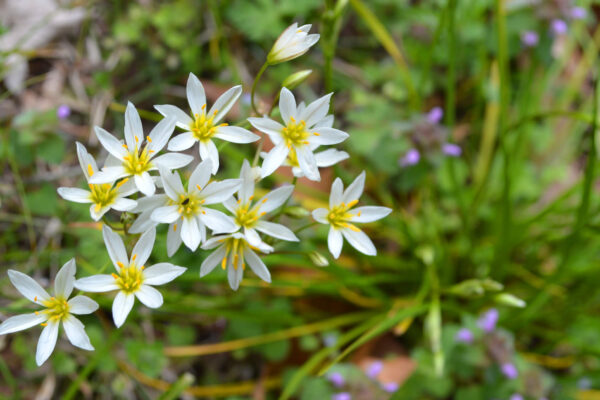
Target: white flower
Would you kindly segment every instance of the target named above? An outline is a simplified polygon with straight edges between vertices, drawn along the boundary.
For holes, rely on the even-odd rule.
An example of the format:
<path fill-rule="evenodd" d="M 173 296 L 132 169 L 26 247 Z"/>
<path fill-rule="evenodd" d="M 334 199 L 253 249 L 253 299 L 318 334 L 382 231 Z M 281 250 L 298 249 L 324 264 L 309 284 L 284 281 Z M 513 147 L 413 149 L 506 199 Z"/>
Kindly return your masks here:
<path fill-rule="evenodd" d="M 289 197 L 292 193 L 294 188 L 292 185 L 286 185 L 272 191 L 253 204 L 255 184 L 253 170 L 247 160 L 244 160 L 240 174 L 241 184 L 237 198 L 231 197 L 224 202 L 225 207 L 234 215 L 234 221 L 237 229 L 244 228 L 244 233 L 247 239 L 253 246 L 257 246 L 261 243 L 261 239 L 257 231 L 282 240 L 293 241 L 299 240 L 291 230 L 280 224 L 261 220 L 267 213 L 280 207 Z"/>
<path fill-rule="evenodd" d="M 264 281 L 270 283 L 271 279 L 270 274 L 264 263 L 252 249 L 254 248 L 264 253 L 269 253 L 273 251 L 273 248 L 261 242 L 258 246 L 251 246 L 243 234 L 237 232 L 229 235 L 217 236 L 210 239 L 201 247 L 204 249 L 210 249 L 217 248 L 202 263 L 200 271 L 200 277 L 207 276 L 219 263 L 223 269 L 227 269 L 228 281 L 232 290 L 237 290 L 243 277 L 246 262 L 258 277 Z"/>
<path fill-rule="evenodd" d="M 44 326 L 38 342 L 36 354 L 36 362 L 38 366 L 42 365 L 52 353 L 56 344 L 61 321 L 67 337 L 74 346 L 87 350 L 94 350 L 84 329 L 84 325 L 73 315 L 89 314 L 98 309 L 98 304 L 87 296 L 78 295 L 68 300 L 73 290 L 74 278 L 76 269 L 75 260 L 71 259 L 60 269 L 55 278 L 54 288 L 55 296 L 51 297 L 40 285 L 27 275 L 14 270 L 8 270 L 9 279 L 18 291 L 29 300 L 39 305 L 43 305 L 46 309 L 42 311 L 11 317 L 0 324 L 0 335 L 16 332 L 26 329 L 38 324 Z"/>
<path fill-rule="evenodd" d="M 235 143 L 250 143 L 256 141 L 260 137 L 245 129 L 235 126 L 230 126 L 226 123 L 219 124 L 219 122 L 231 108 L 240 96 L 242 92 L 241 85 L 233 87 L 220 96 L 207 113 L 206 98 L 203 86 L 199 80 L 194 74 L 190 73 L 186 89 L 188 102 L 192 112 L 192 117 L 174 105 L 155 105 L 156 110 L 166 117 L 175 119 L 177 126 L 187 131 L 172 138 L 168 145 L 168 150 L 175 151 L 182 151 L 192 147 L 194 143 L 199 142 L 199 152 L 202 160 L 210 159 L 212 163 L 212 173 L 216 174 L 219 167 L 219 158 L 218 151 L 212 139 L 216 138 Z"/>
<path fill-rule="evenodd" d="M 91 217 L 96 221 L 100 220 L 104 214 L 112 208 L 118 211 L 128 211 L 136 207 L 136 200 L 124 198 L 136 192 L 137 189 L 134 183 L 126 178 L 122 180 L 115 185 L 113 183 L 97 184 L 88 184 L 90 191 L 77 188 L 73 188 L 61 187 L 57 189 L 59 195 L 66 200 L 81 203 L 92 203 L 90 210 Z M 78 159 L 84 174 L 88 182 L 93 175 L 99 171 L 96 162 L 81 143 L 76 143 Z"/>
<path fill-rule="evenodd" d="M 165 192 L 168 198 L 168 205 L 156 208 L 151 215 L 151 219 L 157 222 L 170 224 L 168 231 L 167 242 L 168 253 L 172 254 L 177 250 L 183 241 L 190 250 L 196 250 L 199 244 L 206 240 L 206 225 L 215 233 L 229 233 L 235 231 L 236 227 L 232 218 L 219 211 L 206 207 L 206 205 L 222 203 L 238 190 L 241 182 L 239 179 L 229 179 L 221 181 L 208 183 L 211 176 L 212 167 L 211 160 L 207 159 L 200 163 L 191 174 L 188 184 L 188 190 L 184 189 L 179 175 L 161 168 L 160 172 Z"/>
<path fill-rule="evenodd" d="M 125 115 L 125 145 L 101 127 L 95 127 L 95 131 L 99 140 L 109 153 L 119 161 L 114 165 L 106 166 L 92 177 L 89 182 L 95 184 L 113 182 L 121 178 L 132 176 L 138 189 L 148 197 L 155 193 L 155 184 L 148 171 L 157 170 L 159 165 L 169 169 L 181 168 L 193 160 L 192 156 L 175 153 L 167 153 L 155 158 L 156 154 L 166 145 L 175 127 L 175 120 L 171 118 L 165 118 L 157 124 L 145 139 L 144 135 L 141 120 L 137 111 L 132 103 L 128 103 Z"/>
<path fill-rule="evenodd" d="M 317 43 L 320 37 L 320 34 L 307 34 L 310 30 L 311 26 L 310 24 L 304 25 L 299 28 L 297 23 L 293 23 L 278 38 L 267 56 L 267 60 L 268 64 L 275 64 L 296 58 L 307 52 L 310 47 Z"/>
<path fill-rule="evenodd" d="M 154 194 L 156 195 L 140 198 L 137 202 L 137 206 L 129 211 L 132 213 L 139 214 L 138 216 L 128 230 L 130 233 L 139 234 L 143 233 L 152 227 L 156 227 L 159 223 L 151 219 L 151 215 L 156 208 L 166 206 L 170 204 L 170 200 L 166 194 Z M 170 258 L 173 254 L 168 254 Z"/>
<path fill-rule="evenodd" d="M 79 279 L 75 283 L 75 287 L 81 290 L 91 292 L 105 292 L 118 290 L 112 306 L 113 319 L 116 326 L 120 327 L 126 319 L 133 306 L 135 297 L 149 308 L 159 308 L 163 303 L 163 298 L 160 292 L 152 286 L 161 285 L 172 281 L 184 272 L 186 268 L 167 263 L 161 263 L 145 268 L 145 264 L 150 256 L 155 240 L 155 229 L 150 229 L 141 236 L 133 249 L 131 258 L 128 258 L 124 244 L 120 236 L 105 225 L 103 229 L 103 236 L 110 257 L 117 272 L 110 275 L 102 274 Z"/>
<path fill-rule="evenodd" d="M 320 208 L 313 211 L 313 218 L 320 223 L 329 224 L 330 228 L 328 236 L 328 247 L 334 258 L 339 258 L 343 244 L 343 237 L 356 249 L 361 252 L 368 255 L 376 255 L 376 249 L 372 242 L 367 235 L 353 224 L 376 221 L 388 215 L 392 210 L 386 207 L 368 206 L 360 207 L 353 209 L 362 193 L 364 188 L 365 176 L 364 170 L 344 192 L 343 188 L 343 184 L 340 178 L 337 178 L 332 185 L 328 209 Z"/>
<path fill-rule="evenodd" d="M 262 167 L 262 177 L 268 176 L 284 163 L 287 157 L 297 160 L 298 166 L 309 179 L 319 181 L 320 177 L 313 149 L 320 145 L 326 145 L 340 143 L 347 138 L 348 134 L 340 130 L 325 126 L 322 122 L 328 113 L 331 94 L 320 98 L 305 107 L 297 107 L 293 94 L 287 88 L 282 88 L 279 104 L 280 112 L 286 127 L 268 117 L 258 118 L 248 118 L 249 122 L 257 129 L 267 134 L 275 146 L 265 157 Z"/>

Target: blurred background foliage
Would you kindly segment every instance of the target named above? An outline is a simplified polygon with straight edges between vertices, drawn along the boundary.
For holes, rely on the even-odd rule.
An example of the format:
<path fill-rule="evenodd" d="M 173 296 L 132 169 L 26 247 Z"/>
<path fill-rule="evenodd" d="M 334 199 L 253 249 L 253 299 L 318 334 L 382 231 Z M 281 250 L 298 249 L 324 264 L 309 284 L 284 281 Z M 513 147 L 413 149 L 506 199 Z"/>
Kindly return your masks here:
<path fill-rule="evenodd" d="M 320 43 L 302 58 L 269 68 L 259 86 L 259 103 L 268 108 L 286 76 L 301 69 L 313 69 L 309 79 L 294 91 L 307 102 L 333 90 L 336 124 L 351 134 L 343 146 L 352 158 L 332 168 L 317 186 L 301 178 L 285 218 L 292 227 L 300 227 L 299 207 L 312 209 L 326 201 L 333 176 L 340 176 L 347 185 L 362 169 L 368 171 L 364 203 L 393 207 L 392 215 L 366 228 L 380 251 L 376 257 L 365 257 L 346 245 L 339 261 L 328 256 L 325 228 L 303 230 L 301 243 L 278 245 L 277 252 L 264 258 L 274 277 L 269 286 L 248 275 L 237 293 L 229 290 L 223 273 L 197 277 L 205 252 L 181 249 L 171 261 L 190 269 L 163 290 L 165 305 L 155 312 L 137 306 L 123 329 L 114 329 L 110 316 L 111 296 L 92 296 L 102 305 L 98 314 L 84 319 L 96 352 L 78 352 L 61 339 L 51 361 L 38 370 L 33 360 L 36 330 L 0 337 L 0 396 L 7 398 L 127 398 L 328 399 L 347 392 L 355 399 L 544 399 L 600 399 L 600 295 L 596 283 L 600 248 L 597 170 L 597 95 L 600 2 L 588 0 L 347 0 L 226 0 L 110 1 L 0 0 L 0 74 L 4 80 L 0 96 L 0 166 L 0 318 L 30 309 L 7 280 L 6 269 L 18 269 L 47 284 L 65 261 L 76 256 L 80 276 L 103 272 L 111 266 L 97 224 L 90 221 L 87 206 L 61 201 L 55 188 L 83 184 L 73 142 L 81 141 L 95 154 L 103 157 L 91 127 L 99 124 L 120 136 L 125 101 L 135 102 L 149 126 L 158 116 L 151 111 L 154 104 L 185 104 L 185 80 L 191 71 L 204 82 L 210 101 L 231 85 L 243 83 L 245 92 L 233 120 L 251 115 L 248 91 L 274 40 L 291 22 L 311 23 L 321 35 Z M 243 159 L 253 157 L 253 146 L 223 146 L 221 177 L 236 177 Z M 489 333 L 476 321 L 489 308 L 499 309 L 499 325 Z M 166 260 L 165 232 L 160 229 L 153 261 Z M 450 157 L 440 150 L 440 140 L 460 145 L 461 157 Z M 431 108 L 442 107 L 444 119 L 435 125 L 424 122 Z M 420 151 L 420 162 L 402 166 L 402 158 L 414 147 Z M 285 172 L 268 178 L 273 184 L 292 180 Z M 381 373 L 369 374 L 369 366 L 381 361 Z M 340 373 L 346 382 L 336 386 L 330 374 Z M 470 341 L 456 335 L 461 328 L 472 333 Z M 508 362 L 518 370 L 515 377 L 502 368 Z M 535 43 L 524 38 L 528 31 L 536 33 Z M 586 11 L 583 17 L 572 12 L 576 5 Z"/>

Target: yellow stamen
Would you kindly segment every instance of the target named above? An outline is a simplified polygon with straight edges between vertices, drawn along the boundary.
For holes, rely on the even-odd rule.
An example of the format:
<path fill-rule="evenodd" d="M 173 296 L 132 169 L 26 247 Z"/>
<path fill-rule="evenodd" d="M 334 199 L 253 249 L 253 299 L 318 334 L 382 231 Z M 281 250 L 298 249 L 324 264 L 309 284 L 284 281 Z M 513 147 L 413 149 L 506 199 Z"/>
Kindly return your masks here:
<path fill-rule="evenodd" d="M 137 254 L 133 254 L 132 259 L 132 261 L 136 261 L 135 260 L 137 256 Z"/>
<path fill-rule="evenodd" d="M 202 189 L 201 186 L 197 184 L 196 186 L 199 191 L 203 190 Z"/>
<path fill-rule="evenodd" d="M 137 143 L 139 143 L 139 140 L 137 136 L 134 136 L 136 144 Z"/>
<path fill-rule="evenodd" d="M 34 315 L 39 315 L 39 312 L 37 311 L 33 312 L 36 314 Z"/>
<path fill-rule="evenodd" d="M 94 174 L 93 168 L 92 168 L 91 164 L 88 164 L 87 167 L 88 174 L 91 176 Z"/>
<path fill-rule="evenodd" d="M 124 184 L 130 179 L 128 178 L 126 178 L 117 183 L 117 188 L 121 187 Z"/>
<path fill-rule="evenodd" d="M 316 136 L 320 136 L 320 134 L 316 132 L 312 133 Z"/>
<path fill-rule="evenodd" d="M 44 327 L 48 326 L 47 325 L 47 323 L 41 323 L 40 325 Z"/>
<path fill-rule="evenodd" d="M 120 268 L 124 268 L 124 264 L 121 262 L 117 262 L 117 264 Z"/>
<path fill-rule="evenodd" d="M 349 203 L 347 203 L 349 204 L 345 207 L 350 208 L 357 204 L 358 203 L 358 199 L 356 199 L 354 200 Z"/>
<path fill-rule="evenodd" d="M 222 269 L 226 269 L 226 267 L 227 257 L 223 257 L 221 264 L 222 268 Z"/>
<path fill-rule="evenodd" d="M 177 229 L 177 224 L 174 224 L 173 229 L 175 232 Z"/>
<path fill-rule="evenodd" d="M 253 200 L 254 196 L 255 195 L 251 195 L 249 198 L 250 201 Z"/>
<path fill-rule="evenodd" d="M 148 142 L 150 142 L 151 144 L 152 140 L 150 136 L 149 135 L 147 138 Z"/>
<path fill-rule="evenodd" d="M 206 107 L 206 104 L 203 104 L 201 108 L 203 111 Z"/>
<path fill-rule="evenodd" d="M 114 273 L 111 273 L 111 275 L 114 279 L 118 279 L 120 277 Z"/>
<path fill-rule="evenodd" d="M 126 149 L 128 149 L 127 145 L 126 144 L 122 144 L 122 147 Z"/>
<path fill-rule="evenodd" d="M 37 302 L 37 296 L 34 297 L 34 302 Z"/>
<path fill-rule="evenodd" d="M 267 199 L 265 196 L 264 200 L 263 198 L 261 202 L 264 203 L 268 200 Z"/>

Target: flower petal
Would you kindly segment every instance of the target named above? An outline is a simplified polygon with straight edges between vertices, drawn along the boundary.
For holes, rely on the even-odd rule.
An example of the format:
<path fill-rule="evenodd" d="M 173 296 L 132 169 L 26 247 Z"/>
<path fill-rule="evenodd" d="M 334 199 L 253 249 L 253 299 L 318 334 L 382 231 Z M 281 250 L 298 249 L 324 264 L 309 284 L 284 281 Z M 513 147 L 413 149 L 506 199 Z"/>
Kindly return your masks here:
<path fill-rule="evenodd" d="M 145 305 L 150 308 L 156 308 L 160 307 L 163 303 L 163 298 L 160 292 L 156 289 L 148 285 L 142 284 L 139 289 L 135 292 L 135 296 Z"/>
<path fill-rule="evenodd" d="M 122 145 L 122 143 L 107 131 L 100 127 L 96 126 L 94 130 L 98 139 L 105 149 L 111 154 L 118 159 L 122 161 L 128 153 Z"/>
<path fill-rule="evenodd" d="M 115 290 L 119 289 L 113 276 L 105 274 L 100 274 L 91 276 L 78 279 L 75 281 L 74 286 L 78 289 L 82 291 L 89 292 L 106 292 Z"/>
<path fill-rule="evenodd" d="M 114 210 L 125 212 L 123 211 L 129 211 L 133 209 L 137 206 L 137 201 L 131 199 L 125 198 L 117 198 L 111 206 Z"/>
<path fill-rule="evenodd" d="M 367 255 L 374 256 L 377 252 L 375 247 L 370 239 L 363 231 L 356 228 L 355 229 L 345 228 L 340 231 L 342 231 L 343 235 L 350 244 L 357 250 Z"/>
<path fill-rule="evenodd" d="M 95 349 L 91 344 L 88 336 L 85 331 L 83 323 L 75 317 L 70 315 L 63 321 L 63 325 L 67 337 L 71 343 L 73 345 L 82 349 L 92 351 Z"/>
<path fill-rule="evenodd" d="M 293 121 L 291 119 L 297 120 L 297 116 L 296 111 L 297 107 L 296 102 L 294 96 L 291 91 L 284 87 L 280 91 L 279 108 L 282 120 L 287 124 Z"/>
<path fill-rule="evenodd" d="M 201 237 L 200 232 L 197 221 L 193 218 L 183 218 L 183 221 L 181 229 L 181 237 L 185 245 L 192 251 L 196 250 L 201 241 Z"/>
<path fill-rule="evenodd" d="M 156 187 L 152 178 L 149 173 L 145 171 L 138 175 L 134 175 L 135 183 L 137 187 L 144 195 L 149 196 L 153 196 L 156 190 Z"/>
<path fill-rule="evenodd" d="M 231 108 L 240 96 L 242 93 L 242 86 L 238 85 L 231 88 L 224 93 L 218 98 L 209 111 L 208 114 L 210 116 L 214 114 L 214 122 L 216 123 L 220 121 L 223 117 Z"/>
<path fill-rule="evenodd" d="M 332 185 L 330 194 L 329 203 L 329 209 L 333 208 L 338 205 L 343 201 L 343 184 L 340 178 L 339 177 L 334 180 L 334 181 Z"/>
<path fill-rule="evenodd" d="M 152 152 L 157 153 L 162 150 L 167 143 L 173 132 L 175 128 L 176 120 L 171 117 L 166 117 L 159 122 L 152 130 L 148 136 L 148 142 L 147 149 Z"/>
<path fill-rule="evenodd" d="M 328 167 L 336 164 L 339 162 L 349 158 L 349 154 L 344 151 L 339 151 L 332 148 L 315 154 L 315 159 L 318 167 Z"/>
<path fill-rule="evenodd" d="M 131 152 L 136 148 L 136 143 L 140 147 L 144 138 L 143 129 L 141 119 L 138 112 L 135 107 L 131 102 L 128 102 L 125 113 L 125 126 L 124 130 L 125 134 L 125 139 L 128 147 Z"/>
<path fill-rule="evenodd" d="M 9 269 L 7 273 L 11 282 L 16 289 L 26 298 L 35 303 L 41 304 L 42 302 L 50 299 L 49 294 L 34 280 L 30 277 L 18 271 Z"/>
<path fill-rule="evenodd" d="M 365 177 L 366 175 L 364 170 L 346 189 L 344 192 L 342 200 L 345 204 L 347 204 L 355 200 L 358 200 L 362 194 L 364 189 Z"/>
<path fill-rule="evenodd" d="M 156 234 L 156 230 L 153 228 L 141 235 L 141 236 L 135 245 L 132 251 L 131 259 L 129 265 L 134 264 L 138 266 L 143 266 L 148 259 L 152 251 L 155 242 Z"/>
<path fill-rule="evenodd" d="M 68 299 L 72 292 L 74 283 L 76 270 L 76 265 L 75 260 L 76 259 L 72 258 L 64 264 L 62 268 L 58 272 L 55 278 L 54 286 L 55 290 L 55 296 L 61 296 Z"/>
<path fill-rule="evenodd" d="M 133 306 L 134 302 L 134 294 L 126 294 L 120 290 L 116 296 L 113 302 L 112 309 L 113 321 L 118 329 L 125 321 Z"/>
<path fill-rule="evenodd" d="M 195 168 L 190 177 L 188 187 L 189 191 L 196 190 L 201 190 L 206 186 L 210 179 L 212 172 L 212 162 L 209 160 L 204 160 Z"/>
<path fill-rule="evenodd" d="M 179 201 L 179 195 L 185 193 L 181 179 L 178 173 L 169 171 L 167 168 L 160 167 L 159 171 L 165 192 L 168 197 L 172 200 Z"/>
<path fill-rule="evenodd" d="M 261 199 L 260 203 L 260 212 L 269 212 L 280 207 L 290 196 L 294 189 L 294 185 L 284 185 L 270 192 Z"/>
<path fill-rule="evenodd" d="M 187 82 L 186 89 L 187 99 L 190 106 L 191 110 L 194 115 L 201 115 L 204 111 L 203 107 L 205 107 L 206 103 L 206 99 L 205 92 L 203 86 L 198 78 L 192 73 L 190 73 Z"/>
<path fill-rule="evenodd" d="M 269 151 L 264 160 L 261 169 L 261 177 L 263 178 L 272 174 L 275 170 L 281 166 L 288 155 L 290 149 L 286 146 L 285 142 L 282 141 Z"/>
<path fill-rule="evenodd" d="M 167 223 L 171 224 L 181 217 L 178 210 L 180 206 L 174 205 L 170 206 L 160 207 L 153 211 L 151 215 L 151 219 L 156 222 L 163 223 Z"/>
<path fill-rule="evenodd" d="M 212 204 L 221 203 L 234 194 L 239 188 L 241 184 L 241 179 L 227 179 L 222 181 L 209 183 L 202 191 L 202 196 L 204 199 L 206 205 Z"/>
<path fill-rule="evenodd" d="M 320 208 L 318 209 L 313 210 L 312 215 L 315 220 L 320 223 L 325 224 L 329 224 L 327 217 L 330 211 L 324 208 Z"/>
<path fill-rule="evenodd" d="M 331 97 L 333 93 L 330 93 L 316 100 L 309 104 L 299 117 L 301 120 L 305 121 L 307 127 L 311 127 L 320 121 L 325 118 L 329 111 L 330 101 Z"/>
<path fill-rule="evenodd" d="M 231 258 L 227 259 L 228 264 L 227 267 L 227 271 L 228 281 L 231 288 L 235 291 L 237 291 L 241 282 L 243 278 L 243 272 L 244 272 L 243 268 L 234 268 Z"/>
<path fill-rule="evenodd" d="M 239 143 L 244 144 L 254 142 L 260 139 L 260 137 L 249 131 L 243 128 L 235 126 L 219 126 L 216 132 L 215 137 L 229 142 L 235 143 Z"/>
<path fill-rule="evenodd" d="M 176 136 L 171 139 L 168 144 L 168 151 L 183 151 L 188 149 L 194 145 L 197 141 L 194 136 L 192 132 L 184 132 Z"/>
<path fill-rule="evenodd" d="M 179 108 L 175 106 L 171 105 L 155 105 L 154 108 L 162 115 L 167 118 L 171 118 L 175 119 L 177 126 L 183 129 L 189 129 L 189 126 L 193 123 L 193 119 L 189 115 Z"/>
<path fill-rule="evenodd" d="M 247 119 L 253 127 L 262 132 L 269 135 L 272 141 L 276 144 L 282 141 L 281 133 L 284 128 L 283 125 L 271 119 L 266 117 L 259 118 L 251 117 Z"/>
<path fill-rule="evenodd" d="M 381 219 L 385 217 L 391 213 L 392 209 L 386 207 L 370 206 L 365 206 L 363 207 L 359 207 L 352 210 L 353 217 L 350 220 L 353 222 L 372 222 Z"/>
<path fill-rule="evenodd" d="M 308 146 L 299 146 L 295 147 L 298 163 L 300 168 L 308 179 L 315 181 L 320 181 L 320 175 L 317 167 L 315 158 L 313 153 Z"/>
<path fill-rule="evenodd" d="M 153 265 L 147 268 L 143 272 L 143 283 L 149 285 L 161 285 L 172 281 L 179 276 L 183 274 L 186 270 L 186 268 L 174 265 L 173 264 L 164 262 Z"/>
<path fill-rule="evenodd" d="M 220 246 L 208 256 L 204 260 L 201 265 L 200 272 L 200 277 L 203 277 L 211 272 L 215 267 L 221 263 L 223 258 L 225 257 L 227 252 L 225 244 Z"/>
<path fill-rule="evenodd" d="M 68 301 L 69 308 L 69 312 L 77 315 L 88 314 L 92 313 L 98 309 L 99 307 L 98 303 L 86 296 L 82 295 L 79 295 L 74 297 Z"/>
<path fill-rule="evenodd" d="M 219 158 L 218 151 L 212 140 L 207 140 L 199 142 L 199 150 L 200 156 L 202 160 L 210 160 L 212 169 L 211 172 L 216 175 L 219 167 Z"/>
<path fill-rule="evenodd" d="M 254 195 L 255 184 L 253 171 L 248 161 L 244 159 L 240 173 L 241 185 L 239 189 L 238 196 L 242 203 L 247 203 L 252 195 Z"/>
<path fill-rule="evenodd" d="M 334 128 L 322 127 L 314 130 L 319 134 L 310 137 L 310 144 L 327 145 L 336 144 L 341 142 L 345 140 L 349 137 L 348 133 Z"/>
<path fill-rule="evenodd" d="M 48 314 L 40 313 L 36 314 L 31 312 L 30 314 L 26 314 L 14 316 L 7 319 L 0 325 L 0 335 L 2 335 L 24 330 L 34 326 L 42 323 L 48 319 Z"/>
<path fill-rule="evenodd" d="M 119 263 L 127 265 L 129 260 L 128 259 L 124 243 L 120 236 L 111 229 L 106 225 L 103 225 L 103 236 L 104 240 L 107 250 L 115 268 L 119 269 Z"/>
<path fill-rule="evenodd" d="M 183 167 L 189 164 L 193 159 L 193 157 L 189 155 L 177 153 L 167 153 L 160 156 L 153 160 L 156 165 L 164 167 L 170 170 L 178 169 Z"/>
<path fill-rule="evenodd" d="M 331 227 L 328 234 L 328 247 L 331 253 L 336 260 L 339 256 L 343 246 L 343 240 L 342 233 L 338 230 L 332 227 Z"/>
<path fill-rule="evenodd" d="M 94 173 L 98 171 L 98 167 L 96 162 L 94 158 L 88 153 L 84 145 L 79 142 L 76 142 L 76 146 L 78 159 L 83 172 L 87 180 L 91 179 L 90 178 L 89 169 L 91 168 L 92 172 Z"/>
<path fill-rule="evenodd" d="M 154 210 L 149 210 L 141 213 L 136 219 L 130 227 L 128 232 L 136 234 L 142 233 L 151 228 L 156 227 L 157 223 L 151 219 L 151 215 Z"/>
<path fill-rule="evenodd" d="M 112 183 L 122 178 L 126 177 L 130 175 L 123 166 L 117 166 L 113 167 L 105 167 L 100 171 L 96 172 L 90 179 L 89 183 L 94 184 Z"/>
<path fill-rule="evenodd" d="M 248 247 L 244 247 L 244 252 L 243 250 L 244 257 L 246 261 L 255 274 L 261 279 L 266 282 L 271 283 L 271 278 L 270 273 L 266 266 L 257 254 Z"/>
<path fill-rule="evenodd" d="M 42 331 L 38 343 L 36 353 L 36 362 L 38 366 L 41 366 L 49 357 L 52 353 L 55 347 L 58 335 L 59 326 L 59 322 L 53 322 L 49 321 L 47 325 Z"/>
<path fill-rule="evenodd" d="M 64 199 L 70 201 L 80 203 L 91 203 L 92 201 L 91 196 L 91 192 L 82 189 L 76 188 L 61 187 L 57 189 L 58 194 Z"/>
<path fill-rule="evenodd" d="M 251 246 L 258 247 L 263 243 L 261 238 L 257 231 L 255 229 L 251 228 L 245 228 L 244 231 L 244 235 L 246 239 L 246 240 Z"/>
<path fill-rule="evenodd" d="M 264 233 L 268 235 L 282 240 L 291 241 L 299 241 L 296 235 L 288 228 L 281 224 L 265 221 L 258 221 L 256 227 L 257 230 Z"/>
<path fill-rule="evenodd" d="M 205 225 L 209 227 L 213 232 L 213 234 L 230 233 L 238 229 L 232 217 L 228 216 L 220 211 L 208 208 L 203 208 L 202 213 L 199 217 Z"/>
<path fill-rule="evenodd" d="M 213 249 L 219 246 L 232 236 L 233 235 L 221 235 L 219 236 L 215 236 L 209 239 L 202 245 L 202 249 Z"/>
<path fill-rule="evenodd" d="M 172 257 L 177 251 L 181 245 L 182 241 L 180 233 L 181 225 L 182 220 L 177 221 L 170 224 L 168 229 L 167 236 L 167 253 L 168 257 Z"/>

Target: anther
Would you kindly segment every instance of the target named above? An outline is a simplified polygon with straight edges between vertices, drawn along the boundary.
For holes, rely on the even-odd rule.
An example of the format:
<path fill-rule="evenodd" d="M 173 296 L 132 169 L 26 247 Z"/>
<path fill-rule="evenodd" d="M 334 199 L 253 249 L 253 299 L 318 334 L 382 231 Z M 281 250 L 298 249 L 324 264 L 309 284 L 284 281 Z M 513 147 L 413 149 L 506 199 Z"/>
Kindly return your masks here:
<path fill-rule="evenodd" d="M 201 107 L 202 111 L 203 110 L 206 108 L 206 104 L 203 104 Z"/>
<path fill-rule="evenodd" d="M 37 302 L 37 296 L 34 297 L 34 302 Z"/>
<path fill-rule="evenodd" d="M 36 314 L 34 315 L 39 315 L 39 312 L 37 311 L 33 312 Z"/>
<path fill-rule="evenodd" d="M 316 132 L 312 133 L 316 136 L 320 136 L 320 134 Z"/>
<path fill-rule="evenodd" d="M 203 190 L 202 189 L 202 187 L 201 186 L 197 184 L 196 186 L 199 191 Z"/>
<path fill-rule="evenodd" d="M 148 142 L 150 142 L 151 144 L 152 140 L 150 136 L 149 135 L 147 138 Z"/>
<path fill-rule="evenodd" d="M 223 270 L 224 269 L 226 268 L 227 257 L 223 257 L 221 264 Z"/>
<path fill-rule="evenodd" d="M 120 268 L 124 268 L 124 264 L 122 262 L 118 261 L 117 264 Z"/>
<path fill-rule="evenodd" d="M 137 254 L 133 254 L 132 259 L 132 261 L 136 261 L 135 260 L 137 256 Z"/>
<path fill-rule="evenodd" d="M 173 229 L 175 232 L 177 229 L 177 224 L 174 224 Z"/>
<path fill-rule="evenodd" d="M 254 196 L 255 195 L 251 195 L 249 198 L 250 201 L 253 200 Z"/>
<path fill-rule="evenodd" d="M 47 323 L 41 323 L 40 325 L 44 327 L 48 326 L 47 325 Z"/>
<path fill-rule="evenodd" d="M 126 149 L 128 149 L 127 145 L 126 144 L 122 144 L 122 147 Z"/>
<path fill-rule="evenodd" d="M 92 168 L 91 164 L 88 164 L 87 167 L 88 174 L 91 176 L 94 174 L 93 168 Z"/>
<path fill-rule="evenodd" d="M 120 277 L 114 273 L 111 273 L 111 275 L 114 279 L 118 279 Z"/>
<path fill-rule="evenodd" d="M 139 143 L 139 140 L 137 136 L 134 136 L 136 144 L 137 143 Z"/>

